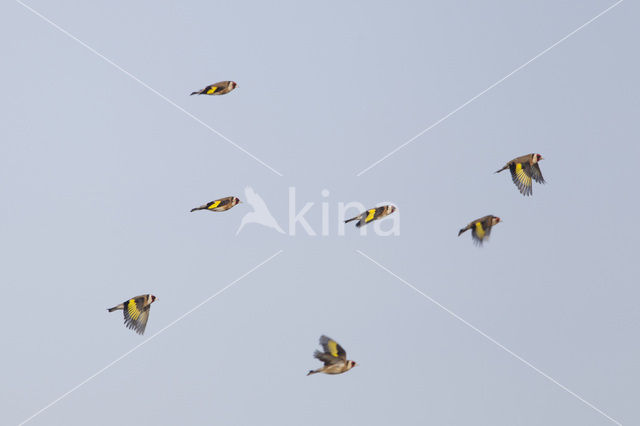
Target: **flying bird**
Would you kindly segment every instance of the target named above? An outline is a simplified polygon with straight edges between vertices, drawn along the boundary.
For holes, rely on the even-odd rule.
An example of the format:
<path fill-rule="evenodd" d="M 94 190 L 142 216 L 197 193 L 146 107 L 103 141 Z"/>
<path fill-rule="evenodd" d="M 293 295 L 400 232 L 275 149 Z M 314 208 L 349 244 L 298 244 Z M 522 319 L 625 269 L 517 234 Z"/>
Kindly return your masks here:
<path fill-rule="evenodd" d="M 236 234 L 237 236 L 246 225 L 252 223 L 256 223 L 273 229 L 282 234 L 284 234 L 284 232 L 271 213 L 262 197 L 254 191 L 252 187 L 245 187 L 245 198 L 247 203 L 253 208 L 253 212 L 248 212 L 242 219 Z"/>
<path fill-rule="evenodd" d="M 238 86 L 236 82 L 232 81 L 223 81 L 209 85 L 203 89 L 199 91 L 192 92 L 191 95 L 223 95 L 228 93 L 233 90 Z"/>
<path fill-rule="evenodd" d="M 544 158 L 539 154 L 532 153 L 524 156 L 518 157 L 508 162 L 504 167 L 494 173 L 498 173 L 508 168 L 510 170 L 513 182 L 518 188 L 521 194 L 525 196 L 532 195 L 532 179 L 541 184 L 545 184 L 538 162 Z"/>
<path fill-rule="evenodd" d="M 233 196 L 227 197 L 212 201 L 201 206 L 191 209 L 190 212 L 193 212 L 199 210 L 206 210 L 218 212 L 225 211 L 230 209 L 241 202 L 238 198 Z"/>
<path fill-rule="evenodd" d="M 118 310 L 124 310 L 124 322 L 127 328 L 132 329 L 137 333 L 142 335 L 144 333 L 149 316 L 150 306 L 157 299 L 154 295 L 148 294 L 137 296 L 109 309 L 108 312 L 112 312 Z"/>
<path fill-rule="evenodd" d="M 500 218 L 492 215 L 487 215 L 487 216 L 477 219 L 468 224 L 467 226 L 459 231 L 458 236 L 470 229 L 472 230 L 472 237 L 475 243 L 482 246 L 483 241 L 488 238 L 491 232 L 491 228 L 502 220 Z"/>
<path fill-rule="evenodd" d="M 334 340 L 324 335 L 322 335 L 319 340 L 320 345 L 323 347 L 323 352 L 316 350 L 314 353 L 314 357 L 324 363 L 324 366 L 315 370 L 310 370 L 306 376 L 318 373 L 333 374 L 340 374 L 345 372 L 356 366 L 356 361 L 347 360 L 346 351 Z"/>
<path fill-rule="evenodd" d="M 370 209 L 364 212 L 359 215 L 345 221 L 343 222 L 348 223 L 355 220 L 360 220 L 356 223 L 356 227 L 360 227 L 371 222 L 382 218 L 392 213 L 396 210 L 396 207 L 391 205 L 387 205 L 379 207 Z"/>

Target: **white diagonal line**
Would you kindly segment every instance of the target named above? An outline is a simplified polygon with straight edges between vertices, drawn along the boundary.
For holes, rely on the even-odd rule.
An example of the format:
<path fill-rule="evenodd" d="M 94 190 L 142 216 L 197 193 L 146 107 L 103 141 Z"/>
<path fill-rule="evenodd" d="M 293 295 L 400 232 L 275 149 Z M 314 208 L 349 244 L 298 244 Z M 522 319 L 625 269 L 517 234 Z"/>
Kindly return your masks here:
<path fill-rule="evenodd" d="M 399 276 L 378 262 L 359 250 L 354 250 L 359 254 L 379 267 L 437 306 L 491 342 L 547 379 L 591 408 L 599 413 L 617 425 L 622 425 L 622 424 L 586 400 L 582 397 L 539 369 L 529 362 L 502 344 L 455 313 Z"/>
<path fill-rule="evenodd" d="M 131 78 L 135 81 L 155 94 L 171 105 L 185 114 L 223 139 L 236 148 L 279 176 L 284 176 L 278 171 L 215 129 L 155 89 L 108 58 L 49 19 L 31 7 L 20 0 L 14 0 L 19 4 L 58 30 L 84 47 L 111 65 Z"/>
<path fill-rule="evenodd" d="M 120 356 L 72 388 L 20 423 L 19 426 L 24 425 L 48 409 L 59 402 L 96 377 L 156 337 L 213 299 L 249 275 L 253 272 L 272 260 L 284 251 L 280 250 L 239 277 L 220 290 L 203 301 L 164 327 L 148 338 Z"/>
<path fill-rule="evenodd" d="M 365 173 L 402 149 L 461 110 L 489 91 L 503 82 L 536 60 L 569 38 L 623 2 L 625 0 L 619 0 L 571 32 L 524 63 L 479 93 L 468 100 L 464 103 L 447 114 L 413 137 L 361 171 L 356 176 L 358 177 Z"/>

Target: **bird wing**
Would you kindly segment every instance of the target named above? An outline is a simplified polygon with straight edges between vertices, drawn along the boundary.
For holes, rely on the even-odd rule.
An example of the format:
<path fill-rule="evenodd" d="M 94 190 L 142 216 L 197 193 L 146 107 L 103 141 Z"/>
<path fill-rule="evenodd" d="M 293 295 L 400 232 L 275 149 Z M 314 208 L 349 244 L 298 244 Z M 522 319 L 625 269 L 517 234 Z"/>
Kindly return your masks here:
<path fill-rule="evenodd" d="M 358 216 L 361 220 L 355 226 L 360 227 L 371 222 L 371 221 L 375 220 L 380 216 L 381 210 L 384 210 L 384 207 L 378 207 L 380 208 L 376 208 L 370 209 Z"/>
<path fill-rule="evenodd" d="M 204 94 L 210 95 L 216 92 L 219 88 L 220 87 L 216 84 L 212 85 L 210 85 L 205 88 L 203 92 L 204 92 Z"/>
<path fill-rule="evenodd" d="M 206 208 L 210 210 L 217 208 L 221 203 L 221 200 L 214 200 L 216 201 L 212 201 L 206 204 Z"/>
<path fill-rule="evenodd" d="M 375 209 L 371 209 L 367 210 L 367 214 L 365 218 L 365 223 L 368 223 L 372 221 L 377 217 L 377 213 L 378 209 L 374 208 Z"/>
<path fill-rule="evenodd" d="M 532 172 L 531 165 L 527 163 L 517 162 L 510 165 L 510 170 L 513 182 L 518 188 L 521 194 L 526 196 L 532 194 Z"/>
<path fill-rule="evenodd" d="M 314 357 L 319 360 L 323 362 L 325 366 L 337 364 L 344 362 L 341 358 L 337 358 L 329 354 L 321 352 L 317 350 L 314 353 Z"/>
<path fill-rule="evenodd" d="M 231 201 L 233 197 L 227 197 L 214 201 L 210 203 L 211 205 L 207 208 L 210 209 L 210 210 L 228 205 Z"/>
<path fill-rule="evenodd" d="M 329 355 L 332 357 L 343 360 L 346 360 L 347 355 L 345 350 L 334 340 L 324 335 L 320 337 L 320 344 L 322 345 L 325 355 Z"/>
<path fill-rule="evenodd" d="M 537 183 L 545 184 L 545 181 L 543 177 L 538 163 L 536 163 L 531 167 L 532 177 Z"/>
<path fill-rule="evenodd" d="M 490 219 L 483 218 L 474 222 L 472 226 L 472 236 L 475 241 L 481 244 L 485 238 L 489 237 L 491 230 L 491 224 Z"/>
<path fill-rule="evenodd" d="M 125 325 L 139 334 L 143 334 L 148 320 L 150 305 L 144 306 L 145 302 L 145 296 L 138 296 L 140 297 L 133 298 L 124 303 L 124 311 Z"/>
<path fill-rule="evenodd" d="M 135 329 L 138 334 L 144 334 L 148 320 L 150 311 L 150 306 L 146 306 L 141 313 L 138 321 L 137 328 Z"/>
<path fill-rule="evenodd" d="M 365 223 L 368 223 L 379 218 L 384 214 L 386 207 L 387 206 L 381 206 L 383 207 L 378 207 L 367 211 L 368 214 L 366 220 L 365 218 Z"/>

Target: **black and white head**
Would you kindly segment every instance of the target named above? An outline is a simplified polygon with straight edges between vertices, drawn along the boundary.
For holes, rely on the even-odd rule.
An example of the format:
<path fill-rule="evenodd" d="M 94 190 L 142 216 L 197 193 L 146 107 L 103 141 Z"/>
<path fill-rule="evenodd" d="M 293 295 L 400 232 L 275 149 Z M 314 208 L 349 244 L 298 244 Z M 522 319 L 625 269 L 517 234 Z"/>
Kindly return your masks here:
<path fill-rule="evenodd" d="M 533 164 L 535 164 L 544 158 L 539 154 L 533 154 L 533 156 L 532 160 Z"/>
<path fill-rule="evenodd" d="M 500 222 L 502 220 L 498 217 L 493 216 L 495 217 L 492 218 L 491 225 L 493 226 Z"/>

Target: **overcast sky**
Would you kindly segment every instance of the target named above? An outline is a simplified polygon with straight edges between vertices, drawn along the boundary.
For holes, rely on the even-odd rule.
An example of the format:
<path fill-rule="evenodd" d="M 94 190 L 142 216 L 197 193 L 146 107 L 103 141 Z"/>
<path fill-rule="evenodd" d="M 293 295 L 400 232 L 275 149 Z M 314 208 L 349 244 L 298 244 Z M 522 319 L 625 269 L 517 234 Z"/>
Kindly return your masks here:
<path fill-rule="evenodd" d="M 615 3 L 609 0 L 553 1 L 302 2 L 120 1 L 103 2 L 26 0 L 28 5 L 79 40 L 74 40 L 14 0 L 0 4 L 3 96 L 0 102 L 3 135 L 0 147 L 0 282 L 2 286 L 0 394 L 0 424 L 19 424 L 156 333 L 161 333 L 31 420 L 28 425 L 592 425 L 639 424 L 640 318 L 637 270 L 639 228 L 638 173 L 640 106 L 637 3 L 625 1 L 364 174 L 357 174 Z M 399 236 L 361 235 L 352 223 L 338 236 L 338 204 L 394 202 Z M 193 207 L 230 194 L 244 198 L 247 185 L 260 195 L 285 233 L 250 223 L 236 236 L 241 219 L 253 209 L 247 202 L 224 213 L 188 212 Z M 520 195 L 507 173 L 492 174 L 513 157 L 539 151 L 546 185 L 534 184 L 532 198 Z M 335 338 L 359 365 L 344 375 L 304 375 L 321 364 L 312 357 L 322 333 Z M 144 337 L 123 327 L 121 312 L 108 314 L 105 309 L 144 292 L 157 295 Z M 484 248 L 475 247 L 469 234 L 457 237 L 458 229 L 486 213 L 502 217 Z M 295 212 L 312 202 L 305 219 L 318 235 L 310 237 L 299 223 L 294 236 L 289 234 L 290 187 L 296 188 Z M 236 91 L 221 97 L 187 95 L 221 79 L 239 82 Z M 175 324 L 168 325 L 282 249 L 281 253 Z M 269 166 L 264 166 L 210 129 L 215 130 Z M 324 219 L 330 235 L 320 236 Z"/>

